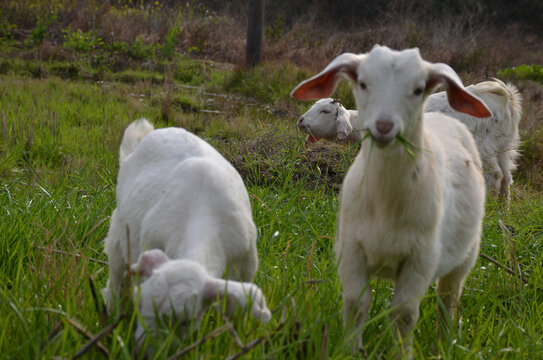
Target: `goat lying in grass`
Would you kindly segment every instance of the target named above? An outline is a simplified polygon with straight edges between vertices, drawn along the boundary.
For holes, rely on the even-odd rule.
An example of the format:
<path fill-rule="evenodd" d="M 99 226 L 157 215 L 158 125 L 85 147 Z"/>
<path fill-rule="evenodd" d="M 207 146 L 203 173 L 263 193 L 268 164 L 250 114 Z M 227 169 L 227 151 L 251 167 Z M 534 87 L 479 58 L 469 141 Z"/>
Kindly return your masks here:
<path fill-rule="evenodd" d="M 239 304 L 246 308 L 248 298 L 252 299 L 252 315 L 265 323 L 272 318 L 261 290 L 251 282 L 257 270 L 256 229 L 247 192 L 240 175 L 214 148 L 198 137 L 182 129 L 170 128 L 155 130 L 146 119 L 133 122 L 125 131 L 120 152 L 120 166 L 117 184 L 117 206 L 112 215 L 109 231 L 105 243 L 105 251 L 108 256 L 110 275 L 105 291 L 109 310 L 113 308 L 115 298 L 126 284 L 126 271 L 131 263 L 133 272 L 140 276 L 139 311 L 149 330 L 155 329 L 155 315 L 176 315 L 185 333 L 191 324 L 193 329 L 197 327 L 205 311 L 212 302 L 225 297 L 228 305 Z M 140 341 L 145 333 L 143 325 L 138 323 L 136 338 Z M 221 279 L 228 267 L 229 280 Z"/>
<path fill-rule="evenodd" d="M 508 199 L 510 195 L 509 188 L 512 183 L 512 173 L 515 169 L 519 143 L 518 127 L 522 112 L 521 108 L 522 97 L 515 86 L 504 83 L 497 79 L 487 81 L 468 86 L 467 90 L 484 101 L 493 114 L 490 118 L 482 119 L 466 114 L 458 112 L 449 105 L 446 92 L 435 93 L 429 96 L 425 108 L 426 112 L 440 112 L 454 117 L 463 122 L 474 135 L 482 161 L 485 180 L 488 189 Z M 306 145 L 321 139 L 333 140 L 337 139 L 349 143 L 357 143 L 360 139 L 360 124 L 357 110 L 347 110 L 336 100 L 329 98 L 318 100 L 307 112 L 300 116 L 297 122 L 298 128 L 307 133 Z"/>
<path fill-rule="evenodd" d="M 438 85 L 444 85 L 447 91 L 449 103 L 455 110 L 479 117 L 487 117 L 492 115 L 483 102 L 466 90 L 455 72 L 447 65 L 430 63 L 423 60 L 417 49 L 394 51 L 386 47 L 376 46 L 369 53 L 357 55 L 348 53 L 338 56 L 322 72 L 298 85 L 292 92 L 293 97 L 305 100 L 328 97 L 333 91 L 338 78 L 345 76 L 350 82 L 360 116 L 361 130 L 371 135 L 372 141 L 362 141 L 362 148 L 345 177 L 342 190 L 335 245 L 339 275 L 343 288 L 344 323 L 354 334 L 353 349 L 362 349 L 362 328 L 368 314 L 371 302 L 369 280 L 374 276 L 390 279 L 395 283 L 392 312 L 396 335 L 405 340 L 405 352 L 410 353 L 411 333 L 419 318 L 419 303 L 433 280 L 437 280 L 437 292 L 450 315 L 454 314 L 461 293 L 464 280 L 476 260 L 479 248 L 485 197 L 485 187 L 480 158 L 472 135 L 462 122 L 441 113 L 423 113 L 426 100 Z"/>

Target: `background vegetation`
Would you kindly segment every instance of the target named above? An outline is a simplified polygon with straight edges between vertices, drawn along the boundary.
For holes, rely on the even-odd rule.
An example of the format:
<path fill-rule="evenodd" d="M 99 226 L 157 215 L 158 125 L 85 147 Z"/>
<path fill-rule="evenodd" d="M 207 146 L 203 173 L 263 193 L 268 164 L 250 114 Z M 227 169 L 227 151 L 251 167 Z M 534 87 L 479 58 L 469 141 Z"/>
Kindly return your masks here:
<path fill-rule="evenodd" d="M 270 324 L 262 326 L 243 313 L 226 319 L 217 308 L 208 313 L 199 330 L 184 340 L 169 331 L 176 324 L 163 324 L 163 337 L 155 340 L 156 358 L 235 358 L 245 353 L 248 358 L 345 358 L 341 320 L 341 288 L 337 279 L 332 248 L 338 188 L 357 148 L 322 142 L 306 150 L 294 121 L 309 105 L 288 98 L 291 89 L 343 51 L 364 52 L 376 42 L 398 48 L 418 46 L 426 59 L 450 63 L 468 85 L 494 76 L 514 83 L 524 95 L 524 112 L 521 124 L 522 153 L 509 208 L 489 197 L 480 258 L 468 279 L 462 302 L 462 320 L 446 340 L 435 339 L 435 296 L 432 288 L 424 301 L 415 335 L 417 358 L 455 358 L 512 359 L 539 358 L 543 353 L 543 277 L 542 270 L 543 210 L 543 107 L 541 14 L 539 1 L 358 1 L 346 2 L 282 0 L 267 3 L 263 64 L 251 70 L 243 70 L 246 21 L 246 1 L 143 1 L 7 0 L 0 3 L 0 213 L 0 352 L 7 358 L 132 358 L 134 315 L 118 313 L 105 317 L 99 292 L 107 279 L 107 263 L 102 244 L 114 206 L 118 148 L 123 129 L 134 119 L 145 116 L 159 126 L 182 126 L 206 139 L 230 160 L 245 179 L 252 201 L 259 237 L 260 265 L 256 280 L 276 311 Z M 386 358 L 397 351 L 387 317 L 392 285 L 375 281 L 371 319 L 366 326 L 365 341 L 369 358 Z M 348 86 L 340 86 L 336 94 L 349 107 L 354 107 Z"/>

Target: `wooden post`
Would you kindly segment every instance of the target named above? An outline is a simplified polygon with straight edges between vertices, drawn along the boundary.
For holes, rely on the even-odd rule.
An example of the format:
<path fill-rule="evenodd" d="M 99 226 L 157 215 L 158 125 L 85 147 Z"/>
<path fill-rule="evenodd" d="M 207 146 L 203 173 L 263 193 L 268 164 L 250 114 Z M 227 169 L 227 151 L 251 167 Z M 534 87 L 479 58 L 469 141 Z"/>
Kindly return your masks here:
<path fill-rule="evenodd" d="M 247 35 L 246 58 L 245 64 L 247 68 L 255 67 L 260 61 L 263 32 L 264 12 L 264 0 L 249 0 L 248 5 L 248 22 Z"/>

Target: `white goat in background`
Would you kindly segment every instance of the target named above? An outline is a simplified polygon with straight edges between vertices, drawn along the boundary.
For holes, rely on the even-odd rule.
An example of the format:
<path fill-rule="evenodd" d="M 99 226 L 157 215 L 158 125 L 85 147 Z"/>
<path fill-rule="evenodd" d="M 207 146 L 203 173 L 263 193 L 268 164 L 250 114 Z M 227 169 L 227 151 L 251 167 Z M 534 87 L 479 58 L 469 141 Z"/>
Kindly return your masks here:
<path fill-rule="evenodd" d="M 354 331 L 353 349 L 362 348 L 362 328 L 370 309 L 371 295 L 369 280 L 374 276 L 390 279 L 396 284 L 391 305 L 396 335 L 406 340 L 405 352 L 410 354 L 411 333 L 419 318 L 419 303 L 433 280 L 437 280 L 437 292 L 449 313 L 454 315 L 464 280 L 477 258 L 479 249 L 485 197 L 485 188 L 480 159 L 474 139 L 466 126 L 457 120 L 441 113 L 424 113 L 424 104 L 430 93 L 439 85 L 445 85 L 450 103 L 456 110 L 480 117 L 492 115 L 482 101 L 466 91 L 456 73 L 447 65 L 430 63 L 423 60 L 417 49 L 394 51 L 386 47 L 376 46 L 369 53 L 357 55 L 348 53 L 338 56 L 322 72 L 298 85 L 292 92 L 293 97 L 305 100 L 328 97 L 333 91 L 338 78 L 345 76 L 350 82 L 359 113 L 365 115 L 359 119 L 363 130 L 371 134 L 372 140 L 364 141 L 361 149 L 346 175 L 342 188 L 335 247 L 339 275 L 343 288 L 344 321 L 347 329 Z M 403 147 L 412 145 L 417 157 L 411 158 L 412 153 Z"/>
<path fill-rule="evenodd" d="M 309 135 L 304 143 L 307 145 L 323 139 L 334 141 L 337 137 L 338 140 L 349 143 L 356 143 L 361 140 L 358 119 L 358 112 L 355 110 L 348 110 L 337 100 L 330 98 L 325 98 L 317 101 L 307 112 L 300 116 L 297 122 L 297 127 Z"/>
<path fill-rule="evenodd" d="M 480 119 L 456 111 L 448 105 L 446 92 L 441 92 L 430 96 L 424 111 L 437 111 L 455 117 L 465 124 L 474 135 L 482 161 L 486 184 L 489 190 L 497 192 L 509 201 L 510 195 L 509 187 L 513 184 L 512 173 L 516 168 L 516 160 L 518 156 L 519 138 L 518 126 L 522 115 L 522 97 L 516 87 L 510 84 L 506 84 L 496 78 L 491 81 L 487 81 L 468 86 L 467 90 L 482 99 L 492 112 L 492 117 Z"/>
<path fill-rule="evenodd" d="M 180 128 L 155 129 L 146 119 L 133 122 L 125 131 L 120 150 L 120 166 L 117 183 L 117 207 L 112 214 L 109 231 L 105 243 L 105 251 L 108 256 L 110 275 L 105 291 L 108 307 L 112 309 L 115 298 L 126 284 L 126 271 L 130 265 L 141 281 L 138 306 L 141 315 L 150 330 L 155 328 L 155 309 L 159 316 L 175 313 L 185 333 L 191 324 L 196 329 L 204 313 L 211 303 L 219 298 L 226 298 L 229 306 L 237 303 L 246 308 L 247 297 L 252 298 L 252 315 L 260 321 L 267 322 L 271 315 L 261 290 L 251 282 L 256 272 L 258 263 L 256 245 L 257 233 L 246 188 L 238 172 L 210 145 L 198 137 Z M 142 323 L 137 325 L 136 338 L 140 342 L 145 332 Z M 229 280 L 221 279 L 228 267 Z"/>
<path fill-rule="evenodd" d="M 515 86 L 511 84 L 506 84 L 496 78 L 491 81 L 486 81 L 465 87 L 468 91 L 482 99 L 492 112 L 492 117 L 481 119 L 456 111 L 449 105 L 446 92 L 433 93 L 428 99 L 425 108 L 426 112 L 438 111 L 457 118 L 465 124 L 474 135 L 482 161 L 486 184 L 488 189 L 508 199 L 510 195 L 509 188 L 513 182 L 512 173 L 516 168 L 519 142 L 518 127 L 522 113 L 522 97 Z M 341 142 L 355 143 L 360 140 L 360 125 L 358 117 L 358 111 L 345 109 L 337 100 L 327 98 L 318 100 L 311 108 L 298 119 L 297 126 L 308 135 L 306 145 L 322 138 L 334 141 L 337 137 Z"/>

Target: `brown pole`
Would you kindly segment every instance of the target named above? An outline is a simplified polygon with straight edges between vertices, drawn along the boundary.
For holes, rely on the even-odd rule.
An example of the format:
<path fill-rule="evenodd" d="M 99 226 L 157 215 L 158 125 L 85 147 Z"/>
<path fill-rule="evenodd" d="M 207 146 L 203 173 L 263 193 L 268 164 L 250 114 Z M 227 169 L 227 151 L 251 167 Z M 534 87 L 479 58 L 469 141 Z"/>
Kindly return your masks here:
<path fill-rule="evenodd" d="M 246 67 L 249 68 L 253 67 L 260 62 L 263 32 L 264 10 L 264 0 L 249 0 L 248 5 L 248 22 L 247 35 L 246 58 Z"/>

